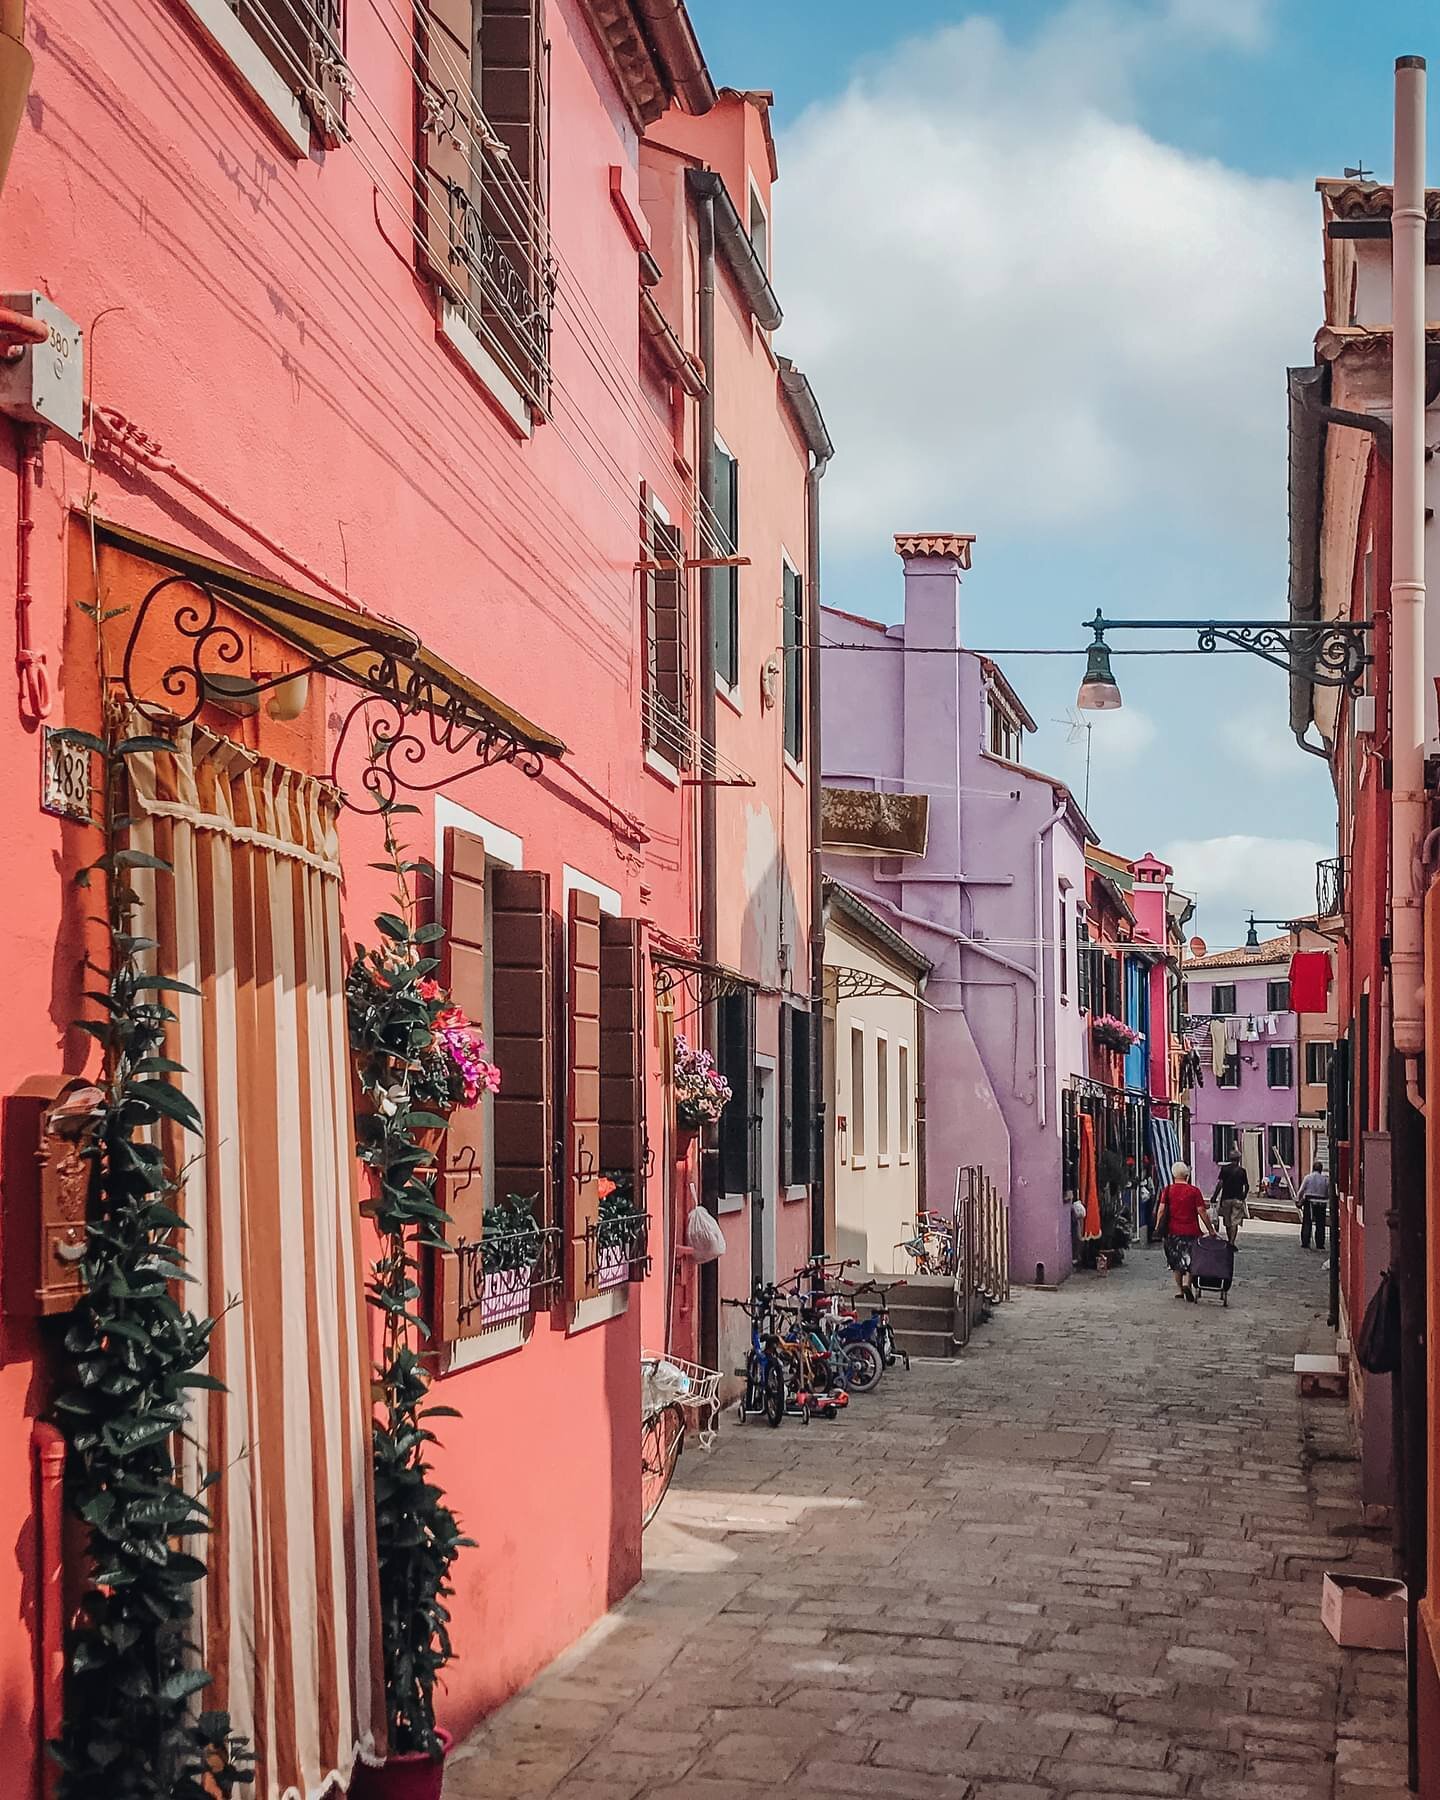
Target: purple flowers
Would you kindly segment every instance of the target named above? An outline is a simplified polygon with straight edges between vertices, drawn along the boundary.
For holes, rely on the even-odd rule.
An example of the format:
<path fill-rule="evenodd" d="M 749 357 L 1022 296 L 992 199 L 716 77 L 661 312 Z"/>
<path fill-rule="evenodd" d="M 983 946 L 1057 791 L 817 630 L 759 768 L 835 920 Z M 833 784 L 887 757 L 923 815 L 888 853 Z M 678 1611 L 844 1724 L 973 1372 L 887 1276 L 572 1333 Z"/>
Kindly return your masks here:
<path fill-rule="evenodd" d="M 675 1034 L 673 1074 L 676 1097 L 677 1119 L 681 1125 L 693 1129 L 716 1122 L 733 1094 L 729 1083 L 719 1072 L 711 1055 L 690 1045 L 684 1034 Z"/>

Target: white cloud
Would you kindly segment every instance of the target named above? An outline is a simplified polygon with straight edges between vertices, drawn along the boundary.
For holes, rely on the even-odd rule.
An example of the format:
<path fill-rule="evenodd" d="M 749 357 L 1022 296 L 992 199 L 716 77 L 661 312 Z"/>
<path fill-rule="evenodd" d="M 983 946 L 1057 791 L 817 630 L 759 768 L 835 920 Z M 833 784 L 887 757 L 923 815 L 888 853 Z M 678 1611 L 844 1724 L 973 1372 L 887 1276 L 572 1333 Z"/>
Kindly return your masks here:
<path fill-rule="evenodd" d="M 1260 918 L 1281 919 L 1303 916 L 1315 910 L 1315 864 L 1334 853 L 1321 843 L 1299 838 L 1276 838 L 1236 834 L 1200 839 L 1180 839 L 1163 846 L 1157 854 L 1174 868 L 1176 887 L 1198 899 L 1196 926 L 1214 949 L 1232 947 L 1222 934 L 1236 934 L 1251 910 Z M 1260 935 L 1278 935 L 1280 927 L 1266 927 Z"/>
<path fill-rule="evenodd" d="M 1148 714 L 1135 707 L 1127 706 L 1112 713 L 1091 715 L 1093 726 L 1090 740 L 1092 763 L 1095 769 L 1106 768 L 1123 769 L 1134 765 L 1135 761 L 1155 740 L 1157 733 L 1155 724 Z"/>
<path fill-rule="evenodd" d="M 1072 531 L 1129 513 L 1197 529 L 1257 534 L 1283 505 L 1285 364 L 1307 356 L 1306 333 L 1318 310 L 1320 249 L 1313 194 L 1304 183 L 1262 180 L 1165 144 L 1136 123 L 1134 95 L 1149 71 L 1183 69 L 1186 57 L 1262 41 L 1270 8 L 1259 0 L 1179 0 L 1149 10 L 1077 0 L 1022 42 L 995 17 L 977 14 L 869 63 L 841 96 L 810 108 L 784 136 L 777 251 L 789 338 L 815 385 L 840 452 L 826 483 L 826 544 L 839 556 L 882 544 L 895 529 L 970 529 L 985 531 Z"/>

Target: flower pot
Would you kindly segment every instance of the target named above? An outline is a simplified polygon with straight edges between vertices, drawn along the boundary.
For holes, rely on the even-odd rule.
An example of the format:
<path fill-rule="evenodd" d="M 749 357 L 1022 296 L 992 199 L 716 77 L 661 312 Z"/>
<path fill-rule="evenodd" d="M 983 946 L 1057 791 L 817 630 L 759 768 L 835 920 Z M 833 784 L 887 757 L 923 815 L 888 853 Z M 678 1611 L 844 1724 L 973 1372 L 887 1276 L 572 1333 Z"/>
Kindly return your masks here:
<path fill-rule="evenodd" d="M 597 1285 L 602 1289 L 607 1289 L 623 1283 L 628 1279 L 630 1257 L 624 1246 L 607 1246 L 599 1249 L 597 1255 Z"/>
<path fill-rule="evenodd" d="M 453 1742 L 449 1732 L 436 1728 L 442 1744 L 442 1755 L 436 1759 L 422 1753 L 405 1753 L 388 1757 L 383 1764 L 376 1766 L 357 1763 L 349 1791 L 350 1800 L 441 1800 L 445 1761 Z"/>
<path fill-rule="evenodd" d="M 531 1309 L 534 1269 L 533 1264 L 528 1267 L 484 1272 L 480 1312 L 482 1326 L 497 1325 L 527 1316 Z"/>

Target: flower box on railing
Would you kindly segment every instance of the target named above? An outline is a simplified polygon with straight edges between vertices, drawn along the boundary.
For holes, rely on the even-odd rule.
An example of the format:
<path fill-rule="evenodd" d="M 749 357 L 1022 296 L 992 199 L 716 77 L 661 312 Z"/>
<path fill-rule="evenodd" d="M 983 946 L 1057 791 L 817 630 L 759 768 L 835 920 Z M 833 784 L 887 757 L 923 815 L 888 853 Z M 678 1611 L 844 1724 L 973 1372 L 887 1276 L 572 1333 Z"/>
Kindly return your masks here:
<path fill-rule="evenodd" d="M 587 1226 L 585 1234 L 585 1263 L 588 1286 L 593 1290 L 606 1291 L 644 1277 L 650 1269 L 649 1239 L 650 1217 L 649 1212 L 612 1211 L 603 1214 Z"/>
<path fill-rule="evenodd" d="M 455 1247 L 460 1266 L 458 1320 L 463 1330 L 483 1332 L 497 1329 L 525 1318 L 547 1305 L 552 1290 L 558 1284 L 560 1229 L 527 1223 L 496 1230 L 490 1225 L 488 1214 L 480 1241 L 463 1241 Z"/>
<path fill-rule="evenodd" d="M 599 1249 L 597 1255 L 597 1286 L 603 1290 L 628 1282 L 630 1275 L 630 1256 L 627 1248 L 620 1245 L 609 1245 Z"/>
<path fill-rule="evenodd" d="M 1125 1054 L 1141 1041 L 1142 1034 L 1112 1015 L 1102 1015 L 1092 1020 L 1091 1031 L 1094 1041 L 1103 1046 Z"/>

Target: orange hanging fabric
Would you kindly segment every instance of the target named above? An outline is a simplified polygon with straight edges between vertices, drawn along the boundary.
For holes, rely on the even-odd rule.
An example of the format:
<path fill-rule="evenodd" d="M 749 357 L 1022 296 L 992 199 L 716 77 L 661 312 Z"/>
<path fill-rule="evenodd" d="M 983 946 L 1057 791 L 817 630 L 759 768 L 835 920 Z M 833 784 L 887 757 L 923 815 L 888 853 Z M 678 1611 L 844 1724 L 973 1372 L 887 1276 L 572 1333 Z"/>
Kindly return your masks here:
<path fill-rule="evenodd" d="M 1098 1194 L 1094 1131 L 1094 1120 L 1088 1115 L 1082 1114 L 1080 1121 L 1079 1194 L 1085 1209 L 1081 1233 L 1082 1240 L 1088 1241 L 1100 1238 L 1103 1232 Z"/>

